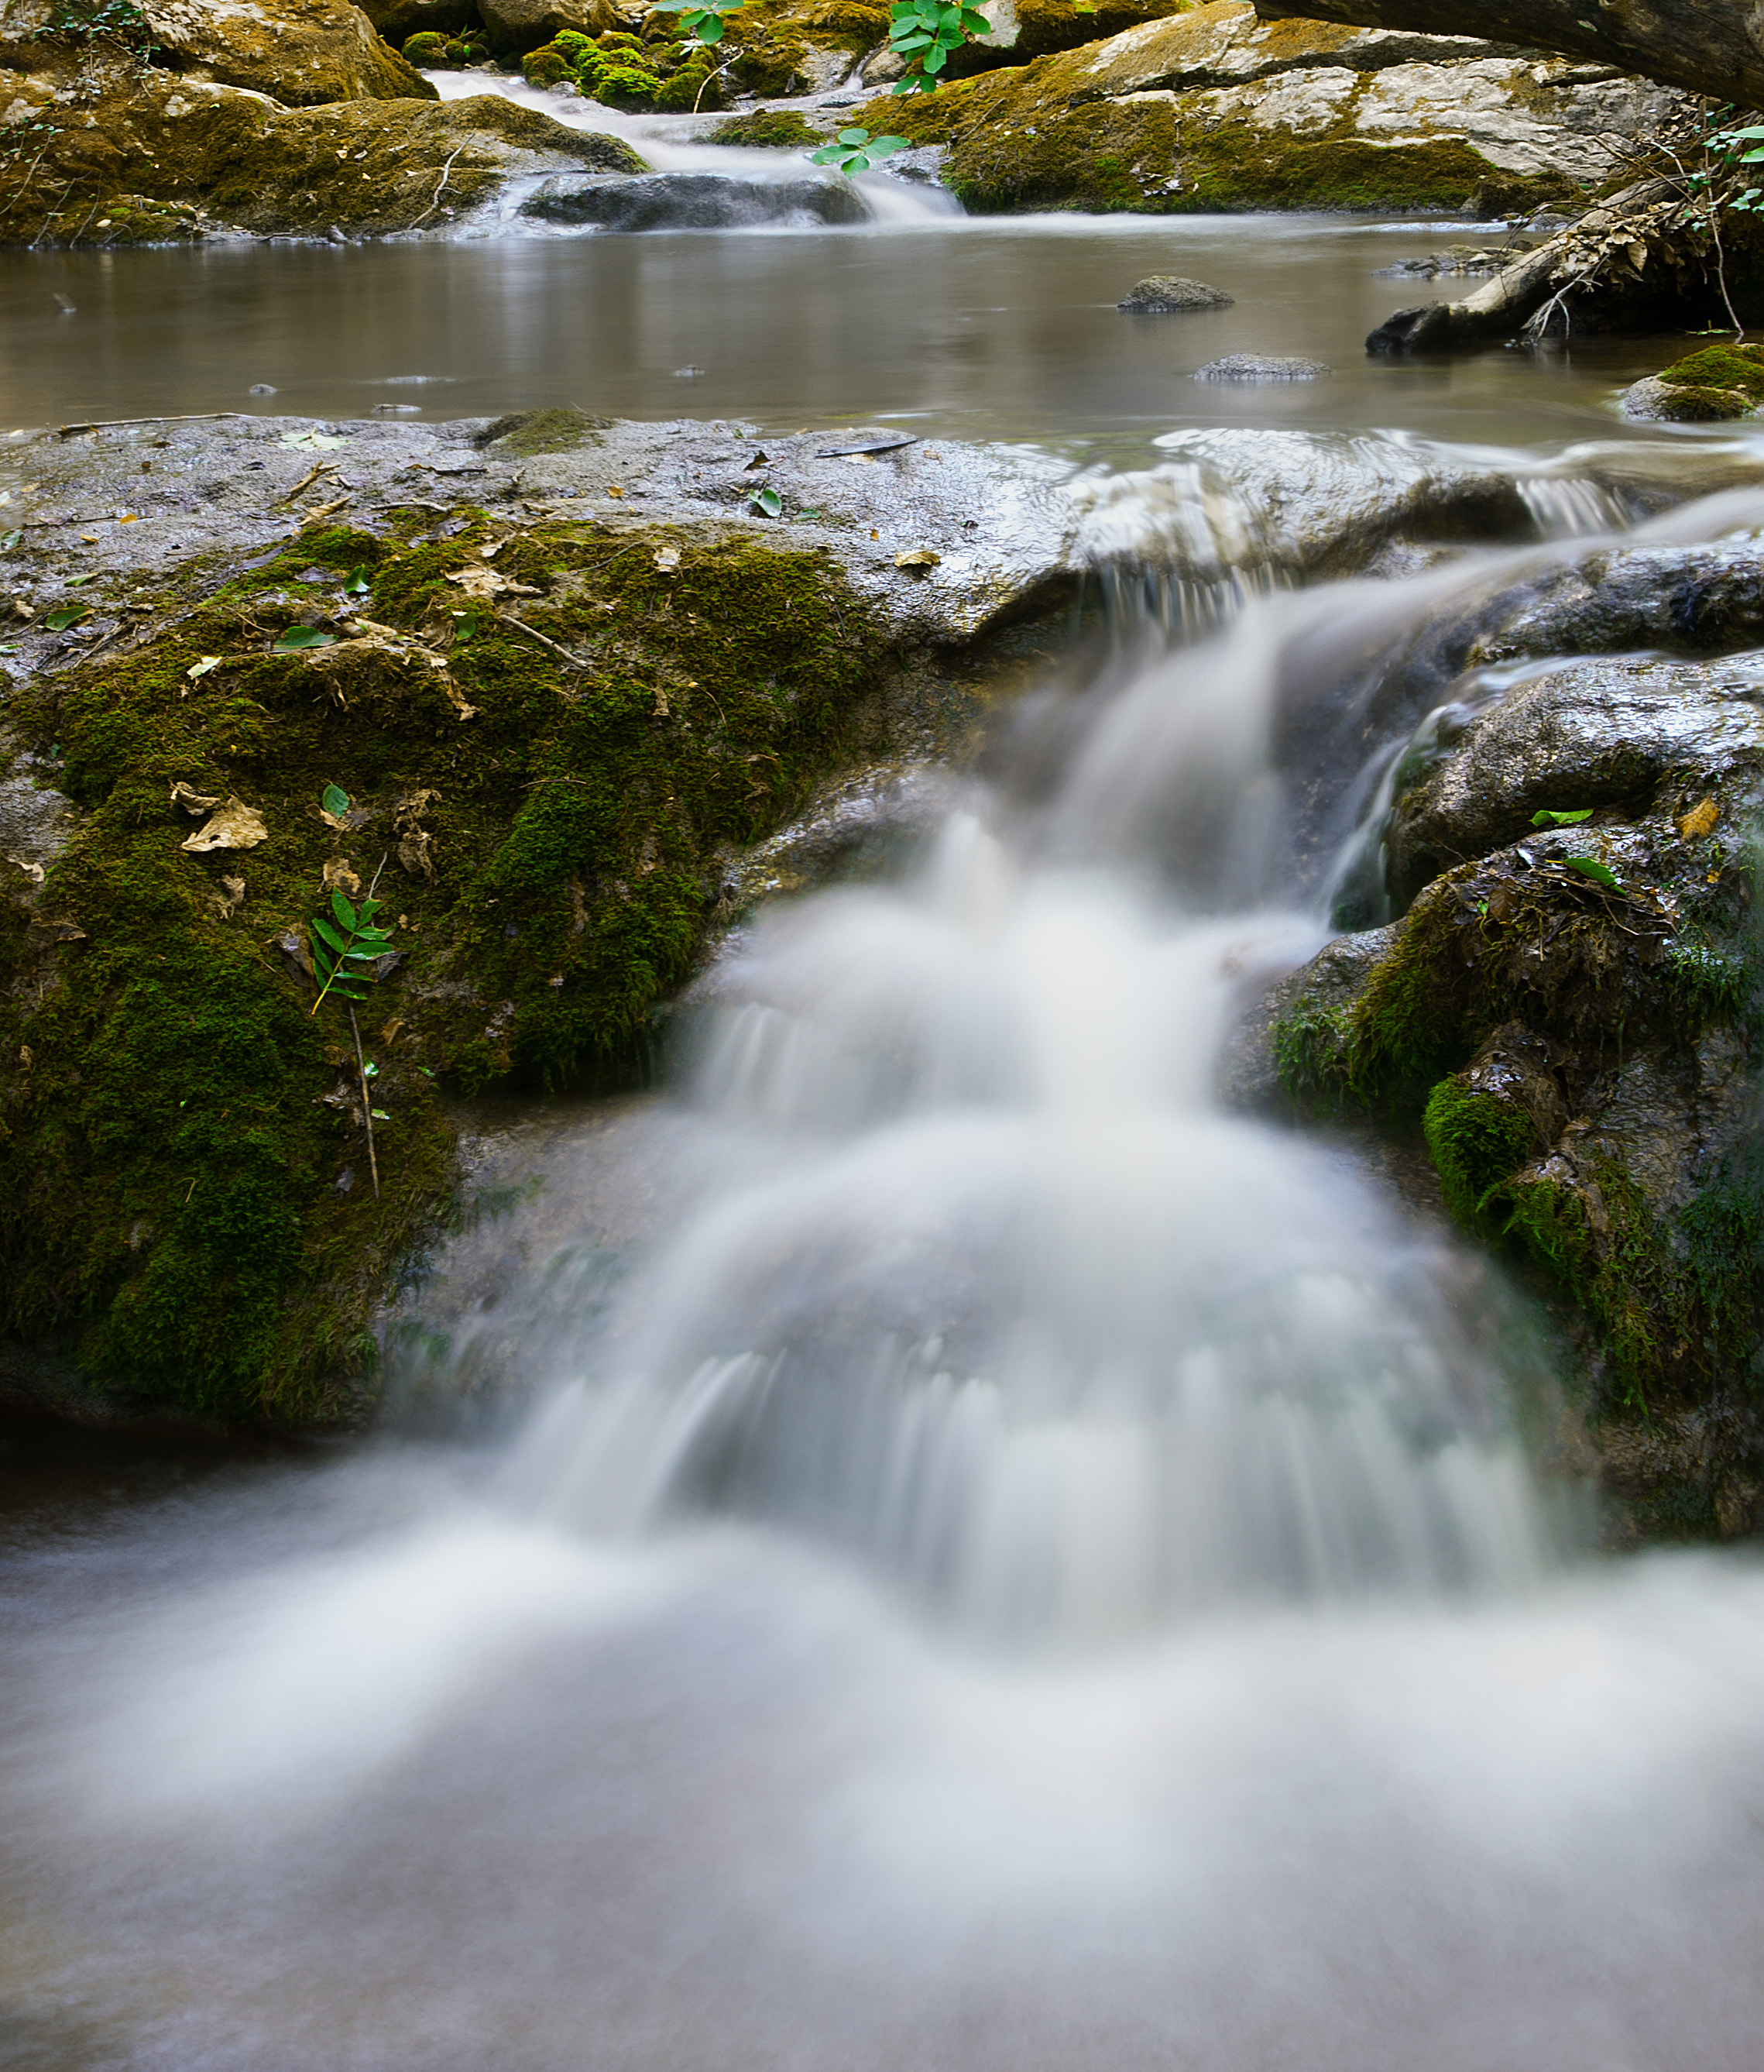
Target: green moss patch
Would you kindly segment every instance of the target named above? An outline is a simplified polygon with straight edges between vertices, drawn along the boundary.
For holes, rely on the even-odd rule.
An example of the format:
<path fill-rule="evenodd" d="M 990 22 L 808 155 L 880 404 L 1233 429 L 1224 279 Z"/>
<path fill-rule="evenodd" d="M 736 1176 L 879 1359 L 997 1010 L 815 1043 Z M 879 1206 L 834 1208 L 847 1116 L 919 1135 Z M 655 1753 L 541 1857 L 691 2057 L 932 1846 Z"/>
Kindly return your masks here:
<path fill-rule="evenodd" d="M 1167 214 L 1285 209 L 1444 208 L 1532 206 L 1561 197 L 1564 183 L 1554 177 L 1527 180 L 1505 175 L 1461 138 L 1443 137 L 1387 146 L 1355 135 L 1350 109 L 1329 134 L 1302 138 L 1278 128 L 1218 118 L 1207 94 L 1191 92 L 1166 99 L 1103 98 L 1081 55 L 1060 54 L 960 83 L 920 101 L 872 100 L 853 119 L 872 129 L 892 127 L 921 142 L 948 146 L 943 176 L 969 209 L 987 213 L 1050 207 Z"/>
<path fill-rule="evenodd" d="M 1449 1207 L 1462 1222 L 1475 1224 L 1492 1192 L 1523 1166 L 1536 1149 L 1534 1126 L 1523 1110 L 1491 1093 L 1469 1087 L 1460 1075 L 1439 1082 L 1429 1097 L 1423 1115 L 1423 1132 Z"/>
<path fill-rule="evenodd" d="M 396 538 L 309 527 L 275 562 L 213 589 L 142 648 L 32 684 L 14 703 L 14 722 L 41 750 L 59 750 L 59 781 L 86 812 L 35 910 L 0 930 L 0 1054 L 19 1063 L 0 1079 L 0 1329 L 36 1342 L 71 1342 L 94 1384 L 213 1416 L 317 1424 L 352 1415 L 370 1358 L 363 1328 L 389 1272 L 442 1207 L 452 1182 L 452 1132 L 437 1089 L 513 1081 L 614 1083 L 641 1067 L 656 1003 L 685 977 L 724 880 L 726 850 L 773 831 L 829 769 L 874 739 L 883 642 L 827 557 L 729 536 L 474 521 L 449 540 L 420 541 L 415 512 Z M 347 1019 L 285 953 L 319 903 L 324 867 L 341 860 L 379 884 L 402 959 L 359 1013 L 375 1079 L 382 1199 L 371 1193 Z M 256 808 L 269 837 L 249 850 L 195 855 L 180 846 L 195 824 L 167 796 L 178 783 Z M 340 637 L 302 654 L 272 652 L 283 627 L 319 618 Z M 350 794 L 351 824 L 329 827 L 318 806 L 327 783 Z M 343 578 L 364 568 L 372 594 L 344 601 Z M 349 636 L 352 610 L 399 635 Z M 244 879 L 244 906 L 228 918 L 224 876 Z M 479 596 L 490 566 L 511 590 Z"/>
<path fill-rule="evenodd" d="M 504 452 L 527 455 L 572 450 L 600 443 L 600 435 L 612 421 L 565 405 L 512 413 L 494 421 L 478 437 L 479 445 L 498 444 Z"/>
<path fill-rule="evenodd" d="M 812 128 L 796 110 L 761 109 L 722 121 L 699 140 L 706 143 L 745 147 L 808 149 L 819 146 L 827 141 L 825 132 Z"/>
<path fill-rule="evenodd" d="M 1755 401 L 1764 401 L 1764 347 L 1722 343 L 1702 348 L 1661 371 L 1657 378 L 1671 386 L 1696 389 L 1737 390 Z"/>

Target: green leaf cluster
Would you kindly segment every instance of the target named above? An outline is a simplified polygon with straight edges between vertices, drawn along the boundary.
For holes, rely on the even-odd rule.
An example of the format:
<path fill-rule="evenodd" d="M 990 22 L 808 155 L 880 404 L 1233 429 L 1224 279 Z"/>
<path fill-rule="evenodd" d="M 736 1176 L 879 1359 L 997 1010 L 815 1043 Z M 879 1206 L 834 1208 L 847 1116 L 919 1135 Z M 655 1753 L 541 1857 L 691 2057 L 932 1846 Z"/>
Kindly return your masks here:
<path fill-rule="evenodd" d="M 991 33 L 989 18 L 957 0 L 892 0 L 889 39 L 891 51 L 909 60 L 909 71 L 890 90 L 896 95 L 934 92 L 951 56 L 974 38 Z"/>
<path fill-rule="evenodd" d="M 850 127 L 839 131 L 836 141 L 810 154 L 816 164 L 836 166 L 843 175 L 851 179 L 869 171 L 874 164 L 909 146 L 910 139 L 899 135 L 873 136 L 863 127 Z"/>

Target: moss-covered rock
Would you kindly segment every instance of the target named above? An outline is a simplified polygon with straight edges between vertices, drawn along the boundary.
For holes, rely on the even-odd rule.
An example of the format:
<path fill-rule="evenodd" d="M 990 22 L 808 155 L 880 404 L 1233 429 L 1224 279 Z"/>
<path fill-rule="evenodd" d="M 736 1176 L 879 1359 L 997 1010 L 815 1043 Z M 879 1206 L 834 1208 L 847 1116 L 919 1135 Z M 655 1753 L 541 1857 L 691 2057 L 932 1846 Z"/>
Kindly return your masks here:
<path fill-rule="evenodd" d="M 1764 402 L 1764 348 L 1724 342 L 1696 352 L 1626 390 L 1622 401 L 1626 415 L 1663 421 L 1687 423 L 1721 421 L 1753 415 Z"/>
<path fill-rule="evenodd" d="M 433 88 L 383 39 L 367 15 L 348 0 L 256 0 L 248 7 L 227 0 L 153 0 L 146 10 L 68 6 L 64 0 L 14 0 L 0 22 L 0 65 L 31 74 L 65 74 L 128 48 L 132 39 L 109 25 L 137 14 L 148 24 L 156 54 L 190 82 L 248 88 L 292 108 L 366 97 L 392 100 L 434 97 Z M 105 23 L 104 33 L 84 35 L 68 27 L 82 14 Z"/>
<path fill-rule="evenodd" d="M 750 0 L 731 24 L 730 44 L 735 54 L 732 72 L 745 91 L 769 97 L 816 90 L 835 84 L 848 76 L 858 60 L 887 43 L 889 19 L 887 7 L 856 0 Z"/>
<path fill-rule="evenodd" d="M 138 646 L 27 685 L 13 697 L 10 723 L 80 812 L 39 891 L 25 879 L 0 906 L 0 1053 L 17 1062 L 0 1090 L 0 1329 L 35 1343 L 65 1343 L 99 1388 L 215 1417 L 315 1424 L 351 1414 L 365 1365 L 365 1320 L 396 1263 L 441 1211 L 452 1184 L 452 1130 L 437 1088 L 619 1078 L 641 1062 L 651 1009 L 686 974 L 724 882 L 724 851 L 777 828 L 830 768 L 887 742 L 876 696 L 889 667 L 888 644 L 827 552 L 711 528 L 609 532 L 592 523 L 511 524 L 482 514 L 434 541 L 413 509 L 385 534 L 310 524 L 271 561 L 226 581 L 200 565 L 177 578 L 178 607 Z M 334 997 L 316 1012 L 302 943 L 328 877 L 347 890 L 377 876 L 400 959 L 359 1013 L 374 1085 L 381 1196 L 371 1189 L 351 1030 Z M 175 787 L 250 805 L 267 832 L 251 848 L 192 853 Z M 282 653 L 275 641 L 290 623 L 334 631 L 331 643 Z M 331 783 L 349 794 L 348 812 L 326 820 L 320 798 Z"/>
<path fill-rule="evenodd" d="M 1278 208 L 1476 208 L 1491 214 L 1566 196 L 1580 180 L 1602 177 L 1608 161 L 1592 130 L 1637 134 L 1661 116 L 1671 96 L 1635 81 L 1590 81 L 1564 64 L 1544 64 L 1463 39 L 1353 30 L 1298 21 L 1264 23 L 1237 0 L 1215 2 L 1017 69 L 967 80 L 922 100 L 876 101 L 854 119 L 949 146 L 944 177 L 970 209 L 992 211 L 1056 207 L 1165 212 Z"/>
<path fill-rule="evenodd" d="M 749 148 L 815 149 L 827 142 L 827 133 L 812 127 L 796 110 L 761 109 L 724 119 L 699 140 L 708 143 Z"/>
<path fill-rule="evenodd" d="M 619 139 L 569 129 L 538 112 L 490 94 L 453 102 L 359 100 L 307 109 L 277 110 L 254 95 L 156 72 L 128 80 L 115 97 L 101 102 L 107 120 L 88 125 L 46 88 L 38 105 L 46 130 L 34 179 L 29 158 L 0 154 L 0 238 L 6 242 L 105 245 L 200 236 L 228 228 L 324 236 L 331 227 L 366 236 L 437 225 L 491 199 L 513 175 L 549 171 L 643 171 L 643 162 Z"/>
<path fill-rule="evenodd" d="M 1701 1431 L 1712 1417 L 1725 1436 L 1718 1448 L 1643 1449 L 1651 1466 L 1613 1480 L 1639 1531 L 1682 1474 L 1676 1498 L 1726 1531 L 1764 1522 L 1735 1491 L 1764 1482 L 1764 1429 L 1750 1392 L 1764 1377 L 1764 1155 L 1756 1091 L 1764 1031 L 1764 964 L 1755 926 L 1754 828 L 1764 800 L 1764 743 L 1756 666 L 1744 659 L 1703 665 L 1632 660 L 1572 664 L 1511 691 L 1444 750 L 1400 769 L 1385 845 L 1401 921 L 1332 949 L 1282 992 L 1270 1047 L 1290 1098 L 1304 1111 L 1335 1116 L 1358 1109 L 1422 1132 L 1452 1211 L 1522 1256 L 1591 1329 L 1587 1403 L 1598 1447 L 1628 1459 L 1639 1429 L 1659 1420 Z"/>

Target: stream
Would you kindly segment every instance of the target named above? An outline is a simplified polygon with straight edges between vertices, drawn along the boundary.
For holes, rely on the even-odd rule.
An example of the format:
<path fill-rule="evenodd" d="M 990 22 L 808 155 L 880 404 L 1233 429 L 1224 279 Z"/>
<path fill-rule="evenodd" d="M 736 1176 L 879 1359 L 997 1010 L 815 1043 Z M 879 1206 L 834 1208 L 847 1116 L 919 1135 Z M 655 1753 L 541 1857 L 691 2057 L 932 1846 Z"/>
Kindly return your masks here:
<path fill-rule="evenodd" d="M 1540 1318 L 1489 1259 L 1404 1202 L 1352 1148 L 1229 1113 L 1214 1098 L 1217 1055 L 1250 989 L 1319 945 L 1376 772 L 1338 686 L 1345 657 L 1506 565 L 1251 598 L 1233 623 L 1188 643 L 1129 585 L 1111 630 L 999 713 L 979 771 L 945 773 L 921 832 L 868 876 L 761 909 L 695 989 L 654 1093 L 479 1112 L 476 1178 L 503 1206 L 450 1242 L 396 1320 L 384 1418 L 365 1443 L 248 1457 L 7 1424 L 0 1443 L 0 2065 L 39 2072 L 1754 2072 L 1764 2022 L 1764 1576 L 1747 1556 L 1702 1551 L 1601 1560 L 1570 1484 L 1536 1463 L 1556 1358 Z M 440 417 L 562 401 L 620 414 L 922 422 L 945 436 L 1036 442 L 1098 468 L 1149 467 L 1170 431 L 1229 425 L 1453 441 L 1521 475 L 1581 442 L 1644 443 L 1610 412 L 1613 388 L 1660 360 L 1645 340 L 1396 368 L 1364 360 L 1363 332 L 1420 289 L 1374 270 L 1461 232 L 1353 219 L 970 222 L 931 211 L 848 231 L 476 237 L 367 248 L 0 255 L 0 380 L 18 422 L 183 408 L 363 414 L 388 394 Z M 1148 325 L 1112 305 L 1153 270 L 1219 282 L 1233 309 Z M 1332 380 L 1248 389 L 1192 381 L 1201 360 L 1244 350 L 1323 357 Z M 1764 511 L 1727 499 L 1680 532 L 1755 531 Z M 1647 432 L 1655 480 L 1709 442 Z M 1607 504 L 1561 529 L 1643 521 Z"/>

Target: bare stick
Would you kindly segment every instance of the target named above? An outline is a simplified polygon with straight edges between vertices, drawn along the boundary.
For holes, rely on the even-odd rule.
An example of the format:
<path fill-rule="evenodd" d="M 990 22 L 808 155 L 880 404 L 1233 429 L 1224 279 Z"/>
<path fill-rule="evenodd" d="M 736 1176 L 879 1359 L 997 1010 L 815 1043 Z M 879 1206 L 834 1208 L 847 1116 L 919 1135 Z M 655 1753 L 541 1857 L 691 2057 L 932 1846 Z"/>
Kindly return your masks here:
<path fill-rule="evenodd" d="M 362 1043 L 353 1003 L 347 1008 L 356 1052 L 371 1178 L 375 1198 L 381 1197 L 373 1134 L 373 1110 Z M 368 888 L 367 899 L 373 898 L 388 857 L 384 854 Z"/>
<path fill-rule="evenodd" d="M 373 1136 L 373 1114 L 362 1045 L 354 1006 L 351 1003 L 348 1010 L 357 1057 L 371 1178 L 375 1199 L 379 1198 L 380 1192 Z"/>
<path fill-rule="evenodd" d="M 413 230 L 433 214 L 439 205 L 441 195 L 446 187 L 453 164 L 466 146 L 462 142 L 449 157 L 443 166 L 440 180 L 434 191 L 429 208 L 409 227 Z"/>

